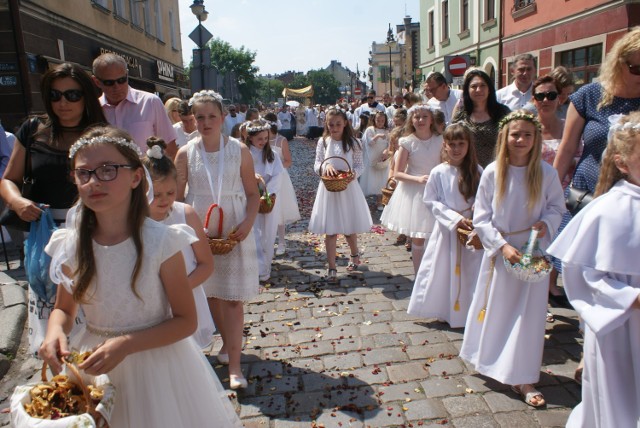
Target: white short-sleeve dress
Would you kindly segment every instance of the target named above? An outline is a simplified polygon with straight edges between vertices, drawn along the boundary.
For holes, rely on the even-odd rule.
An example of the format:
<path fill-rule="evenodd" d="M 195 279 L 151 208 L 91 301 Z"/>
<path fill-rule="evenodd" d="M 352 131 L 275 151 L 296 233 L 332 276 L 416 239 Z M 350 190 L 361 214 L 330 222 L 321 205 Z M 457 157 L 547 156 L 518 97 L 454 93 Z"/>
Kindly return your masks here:
<path fill-rule="evenodd" d="M 220 426 L 238 427 L 242 426 L 215 373 L 191 336 L 172 344 L 130 354 L 107 375 L 117 389 L 110 426 L 121 428 L 160 427 L 198 427 L 211 426 L 212 421 L 217 421 Z M 187 248 L 197 239 L 191 228 L 178 226 L 167 226 L 147 218 L 142 227 L 143 262 L 136 284 L 137 295 L 131 290 L 131 278 L 137 254 L 132 238 L 111 246 L 93 245 L 96 264 L 96 274 L 86 294 L 89 302 L 81 305 L 86 316 L 86 326 L 71 340 L 70 347 L 82 351 L 94 348 L 108 338 L 154 327 L 171 317 L 171 309 L 159 273 L 161 264 L 176 253 Z M 60 265 L 65 265 L 72 271 L 76 269 L 75 250 L 77 235 L 73 229 L 62 229 L 55 232 L 46 250 L 52 257 L 52 271 L 60 273 Z M 73 283 L 67 278 L 60 283 L 68 292 L 73 293 Z"/>
<path fill-rule="evenodd" d="M 280 190 L 277 196 L 277 202 L 280 206 L 279 214 L 280 218 L 279 225 L 288 224 L 293 223 L 301 219 L 301 216 L 298 205 L 294 188 L 289 173 L 285 167 L 281 182 Z M 279 155 L 280 159 L 284 159 L 281 146 L 282 142 L 285 138 L 278 134 L 270 143 L 273 150 L 275 152 Z"/>

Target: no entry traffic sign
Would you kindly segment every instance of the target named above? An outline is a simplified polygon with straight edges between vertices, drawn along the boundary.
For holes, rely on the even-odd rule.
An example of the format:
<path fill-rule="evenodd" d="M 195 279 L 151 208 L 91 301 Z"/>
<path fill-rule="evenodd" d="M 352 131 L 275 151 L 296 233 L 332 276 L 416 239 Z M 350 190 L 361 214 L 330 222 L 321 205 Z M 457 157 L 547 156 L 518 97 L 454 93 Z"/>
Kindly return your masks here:
<path fill-rule="evenodd" d="M 461 56 L 455 56 L 450 60 L 448 65 L 448 69 L 452 77 L 458 77 L 463 76 L 468 66 L 467 60 Z"/>
<path fill-rule="evenodd" d="M 354 90 L 354 95 L 361 95 L 362 93 L 362 91 L 360 87 L 356 87 Z"/>

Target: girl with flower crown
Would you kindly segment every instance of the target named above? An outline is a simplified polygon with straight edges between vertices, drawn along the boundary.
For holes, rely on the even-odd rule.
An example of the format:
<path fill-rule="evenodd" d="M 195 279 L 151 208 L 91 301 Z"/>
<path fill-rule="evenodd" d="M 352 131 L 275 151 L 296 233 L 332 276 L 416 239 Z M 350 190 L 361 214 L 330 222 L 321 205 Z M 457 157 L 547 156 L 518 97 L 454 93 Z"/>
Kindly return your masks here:
<path fill-rule="evenodd" d="M 411 238 L 412 254 L 414 269 L 417 273 L 425 248 L 425 242 L 431 234 L 435 220 L 431 212 L 427 210 L 422 199 L 426 183 L 432 169 L 440 163 L 441 158 L 442 138 L 437 132 L 433 119 L 433 113 L 430 106 L 426 104 L 417 104 L 408 109 L 408 117 L 404 129 L 403 136 L 399 141 L 399 147 L 395 163 L 394 178 L 398 184 L 388 204 L 383 211 L 380 222 L 389 229 Z"/>
<path fill-rule="evenodd" d="M 279 195 L 284 169 L 279 156 L 272 150 L 269 141 L 269 131 L 271 126 L 266 120 L 258 119 L 247 123 L 244 143 L 249 147 L 253 162 L 254 168 L 260 187 L 262 180 L 267 188 L 262 190 L 266 195 Z M 262 283 L 270 280 L 271 266 L 274 254 L 274 247 L 281 207 L 277 198 L 271 212 L 258 214 L 254 225 L 259 267 L 259 278 Z"/>
<path fill-rule="evenodd" d="M 640 267 L 637 260 L 640 249 L 640 220 L 637 214 L 640 210 L 640 112 L 633 112 L 615 121 L 609 132 L 609 139 L 595 192 L 595 199 L 576 215 L 556 238 L 549 249 L 550 253 L 562 260 L 563 279 L 568 298 L 584 322 L 584 371 L 582 375 L 582 402 L 572 411 L 566 427 L 636 427 L 640 417 L 640 347 L 638 340 L 640 323 Z"/>
<path fill-rule="evenodd" d="M 232 251 L 224 255 L 214 255 L 215 267 L 213 273 L 203 284 L 215 323 L 222 337 L 223 344 L 218 354 L 218 361 L 222 364 L 229 364 L 230 387 L 234 389 L 247 387 L 247 382 L 242 373 L 240 363 L 244 323 L 244 303 L 257 295 L 259 291 L 258 268 L 256 246 L 252 228 L 258 212 L 259 196 L 250 149 L 236 139 L 222 136 L 222 128 L 225 111 L 221 96 L 213 91 L 202 91 L 195 94 L 191 100 L 192 107 L 200 137 L 178 151 L 175 162 L 178 173 L 177 200 L 184 200 L 192 206 L 203 222 L 211 205 L 216 204 L 222 209 L 212 211 L 208 234 L 212 237 L 229 238 L 239 242 Z M 222 236 L 217 236 L 217 226 L 222 220 Z M 185 199 L 185 191 L 187 184 L 189 190 Z"/>
<path fill-rule="evenodd" d="M 496 161 L 488 165 L 482 174 L 475 201 L 473 224 L 485 249 L 475 290 L 468 317 L 460 356 L 474 365 L 478 372 L 508 385 L 530 405 L 536 407 L 544 405 L 544 397 L 533 386 L 539 379 L 544 341 L 548 284 L 546 280 L 528 283 L 516 278 L 505 269 L 503 258 L 514 264 L 520 262 L 522 257 L 521 248 L 526 244 L 532 228 L 538 229 L 539 247 L 545 250 L 560 223 L 565 206 L 561 183 L 554 168 L 541 160 L 542 137 L 539 124 L 534 116 L 524 111 L 517 111 L 508 115 L 501 121 L 497 146 Z"/>
<path fill-rule="evenodd" d="M 177 171 L 173 162 L 165 153 L 166 145 L 164 140 L 151 136 L 147 141 L 148 149 L 142 163 L 148 171 L 152 181 L 153 199 L 149 207 L 149 216 L 154 220 L 169 225 L 173 224 L 187 225 L 195 231 L 198 238 L 189 248 L 182 250 L 188 277 L 188 286 L 193 292 L 197 313 L 198 327 L 193 337 L 202 350 L 210 347 L 215 329 L 202 284 L 213 272 L 214 264 L 202 223 L 193 209 L 190 205 L 176 201 L 177 185 Z"/>
<path fill-rule="evenodd" d="M 105 404 L 112 407 L 110 426 L 123 428 L 152 427 L 191 427 L 210 426 L 214 419 L 221 426 L 242 426 L 211 367 L 190 335 L 195 331 L 197 323 L 193 294 L 184 284 L 188 283 L 184 260 L 181 253 L 197 240 L 193 230 L 159 223 L 149 218 L 144 172 L 138 147 L 126 132 L 110 127 L 99 127 L 85 133 L 70 149 L 71 168 L 80 199 L 74 214 L 68 216 L 67 229 L 56 230 L 46 250 L 52 256 L 51 277 L 59 284 L 57 297 L 40 354 L 55 374 L 62 369 L 61 358 L 70 356 L 72 348 L 92 353 L 77 367 L 91 377 L 106 373 L 116 389 L 115 400 Z M 86 316 L 86 325 L 68 344 L 67 337 L 80 305 Z"/>

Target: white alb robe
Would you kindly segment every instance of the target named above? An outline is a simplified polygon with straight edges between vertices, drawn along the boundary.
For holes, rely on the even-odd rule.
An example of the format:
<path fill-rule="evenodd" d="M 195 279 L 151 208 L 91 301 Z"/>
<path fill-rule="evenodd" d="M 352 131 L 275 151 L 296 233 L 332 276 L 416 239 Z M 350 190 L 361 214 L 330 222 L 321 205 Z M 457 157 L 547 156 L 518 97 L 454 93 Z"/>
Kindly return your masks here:
<path fill-rule="evenodd" d="M 530 284 L 519 280 L 505 270 L 501 249 L 507 243 L 519 250 L 525 245 L 532 225 L 541 220 L 547 224 L 547 234 L 539 240 L 539 247 L 543 250 L 547 248 L 560 223 L 562 215 L 566 209 L 562 188 L 555 169 L 546 163 L 541 162 L 543 174 L 541 197 L 532 210 L 528 211 L 527 167 L 509 166 L 506 191 L 503 199 L 498 206 L 496 199 L 496 162 L 487 166 L 482 176 L 476 198 L 473 223 L 485 249 L 473 299 L 466 324 L 465 333 L 460 356 L 474 365 L 478 372 L 505 384 L 514 385 L 536 383 L 539 379 L 543 350 L 548 288 L 548 280 Z M 486 306 L 486 314 L 483 321 L 478 320 L 478 314 Z M 491 274 L 491 260 L 495 256 L 495 266 Z"/>
<path fill-rule="evenodd" d="M 584 369 L 582 379 L 582 401 L 571 414 L 566 427 L 640 427 L 640 310 L 631 307 L 640 294 L 640 188 L 622 179 L 611 190 L 588 205 L 568 224 L 549 249 L 550 253 L 562 260 L 564 284 L 568 298 L 585 323 L 584 336 Z"/>
<path fill-rule="evenodd" d="M 464 247 L 458 242 L 456 231 L 458 223 L 465 218 L 471 218 L 474 198 L 466 201 L 459 190 L 458 183 L 460 176 L 460 169 L 443 162 L 432 170 L 425 188 L 423 200 L 436 219 L 435 225 L 424 254 L 416 277 L 408 309 L 409 314 L 426 318 L 435 318 L 446 321 L 453 328 L 464 327 L 476 284 L 479 269 L 483 254 L 483 250 L 471 250 Z M 460 266 L 460 274 L 456 275 L 456 265 Z M 456 301 L 459 305 L 457 312 L 454 308 Z"/>

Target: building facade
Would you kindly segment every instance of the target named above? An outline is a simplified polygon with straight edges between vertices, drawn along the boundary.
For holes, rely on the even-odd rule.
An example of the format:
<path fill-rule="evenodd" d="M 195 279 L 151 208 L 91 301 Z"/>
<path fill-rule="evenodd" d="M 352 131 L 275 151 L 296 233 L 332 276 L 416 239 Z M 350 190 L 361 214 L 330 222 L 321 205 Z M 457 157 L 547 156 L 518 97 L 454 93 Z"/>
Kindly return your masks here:
<path fill-rule="evenodd" d="M 102 53 L 113 52 L 127 60 L 130 86 L 155 93 L 164 98 L 171 96 L 185 96 L 189 94 L 188 81 L 183 71 L 179 18 L 178 0 L 67 0 L 0 0 L 0 95 L 4 101 L 0 105 L 0 118 L 7 129 L 17 126 L 27 115 L 44 111 L 39 90 L 41 76 L 49 68 L 63 62 L 77 63 L 90 73 L 93 60 Z"/>
<path fill-rule="evenodd" d="M 420 20 L 422 24 L 422 30 L 420 34 L 420 66 L 423 80 L 431 73 L 436 71 L 445 74 L 445 56 L 466 55 L 470 57 L 470 66 L 482 68 L 496 83 L 500 61 L 500 16 L 499 12 L 500 0 L 425 0 L 420 2 Z"/>
<path fill-rule="evenodd" d="M 503 86 L 510 82 L 509 66 L 516 55 L 523 53 L 532 53 L 537 59 L 538 76 L 546 74 L 560 64 L 573 73 L 577 86 L 592 82 L 597 76 L 601 62 L 614 43 L 631 28 L 640 24 L 640 3 L 633 0 L 563 0 L 560 8 L 555 1 L 517 0 L 510 0 L 505 2 L 502 14 L 504 25 L 502 52 L 502 71 L 501 82 Z"/>
<path fill-rule="evenodd" d="M 364 82 L 360 81 L 358 73 L 352 71 L 347 67 L 343 66 L 338 60 L 332 60 L 330 64 L 324 70 L 331 74 L 340 84 L 339 89 L 343 98 L 349 100 L 366 92 L 366 85 Z"/>

